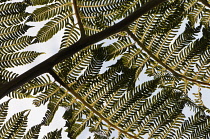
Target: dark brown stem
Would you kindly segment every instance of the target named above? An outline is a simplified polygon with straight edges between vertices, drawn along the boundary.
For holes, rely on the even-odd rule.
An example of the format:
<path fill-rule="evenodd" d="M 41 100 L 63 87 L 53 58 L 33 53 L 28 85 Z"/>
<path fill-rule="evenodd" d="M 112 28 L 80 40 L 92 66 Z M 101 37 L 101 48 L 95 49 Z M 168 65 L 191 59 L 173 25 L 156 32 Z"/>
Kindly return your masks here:
<path fill-rule="evenodd" d="M 210 5 L 207 0 L 199 0 L 201 3 L 209 8 L 210 8 Z"/>
<path fill-rule="evenodd" d="M 62 81 L 58 75 L 52 70 L 49 71 L 51 72 L 49 72 L 57 82 L 68 90 L 74 97 L 80 101 L 91 111 L 99 117 L 109 125 L 117 130 L 122 133 L 130 137 L 130 138 L 137 139 L 137 137 L 133 135 L 132 135 L 125 131 L 121 129 L 117 126 L 112 123 L 97 111 L 89 104 L 77 93 L 70 87 Z"/>
<path fill-rule="evenodd" d="M 78 7 L 77 4 L 77 0 L 73 0 L 73 4 L 74 8 L 77 21 L 80 29 L 81 35 L 81 39 L 82 39 L 86 36 L 85 33 L 84 27 L 81 21 L 81 19 L 79 13 Z"/>
<path fill-rule="evenodd" d="M 126 30 L 127 32 L 136 43 L 137 41 L 137 43 L 142 49 L 143 50 L 151 57 L 166 69 L 176 76 L 180 77 L 181 79 L 185 79 L 192 82 L 204 85 L 210 86 L 210 84 L 205 82 L 195 80 L 190 78 L 183 75 L 182 75 L 169 67 L 158 58 L 154 55 L 153 55 L 151 51 L 146 48 L 134 34 L 128 29 Z"/>
<path fill-rule="evenodd" d="M 151 0 L 146 4 L 141 7 L 136 11 L 131 14 L 127 17 L 118 23 L 102 31 L 91 36 L 86 37 L 72 45 L 67 48 L 60 51 L 56 54 L 24 73 L 11 81 L 7 83 L 6 83 L 0 87 L 0 99 L 7 95 L 9 92 L 13 91 L 25 83 L 38 76 L 49 71 L 55 65 L 65 59 L 69 57 L 86 47 L 90 45 L 98 42 L 112 35 L 125 29 L 126 28 L 137 19 L 147 12 L 166 0 Z"/>

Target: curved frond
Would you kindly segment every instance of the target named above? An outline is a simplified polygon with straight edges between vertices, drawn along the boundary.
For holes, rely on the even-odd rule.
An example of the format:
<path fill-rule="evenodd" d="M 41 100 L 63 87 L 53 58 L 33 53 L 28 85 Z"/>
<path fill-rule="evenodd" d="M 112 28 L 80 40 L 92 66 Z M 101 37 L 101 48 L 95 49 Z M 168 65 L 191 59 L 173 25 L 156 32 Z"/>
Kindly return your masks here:
<path fill-rule="evenodd" d="M 55 129 L 57 130 L 47 133 L 47 135 L 46 135 L 41 139 L 61 139 L 61 133 L 62 129 L 59 130 Z"/>
<path fill-rule="evenodd" d="M 1 27 L 5 27 L 15 25 L 20 23 L 24 21 L 30 14 L 28 13 L 16 13 L 18 14 L 14 14 L 2 16 L 0 18 L 0 25 Z"/>
<path fill-rule="evenodd" d="M 1 43 L 0 44 L 0 53 L 3 54 L 11 53 L 16 52 L 25 48 L 30 45 L 35 38 L 30 36 L 22 36 L 24 37 L 19 37 L 21 38 L 11 40 L 5 41 Z"/>
<path fill-rule="evenodd" d="M 19 137 L 19 138 L 23 137 L 25 131 L 27 126 L 27 118 L 28 114 L 29 114 L 27 110 L 26 110 L 24 111 L 23 111 L 13 115 L 1 128 L 0 131 L 0 136 L 3 138 L 12 138 Z"/>
<path fill-rule="evenodd" d="M 61 47 L 61 49 L 66 48 L 71 45 L 78 41 L 79 39 L 80 34 L 79 29 L 76 25 L 77 24 L 67 24 L 64 32 L 64 35 L 61 42 L 62 42 L 61 45 L 60 49 Z"/>
<path fill-rule="evenodd" d="M 12 14 L 21 13 L 21 12 L 25 11 L 25 10 L 28 5 L 26 3 L 22 2 L 15 2 L 13 3 L 5 3 L 0 5 L 0 16 L 3 16 Z"/>
<path fill-rule="evenodd" d="M 8 105 L 10 100 L 7 101 L 2 103 L 1 102 L 0 109 L 0 128 L 2 126 L 5 120 L 8 113 L 8 108 L 9 106 Z"/>
<path fill-rule="evenodd" d="M 27 21 L 31 21 L 31 22 L 35 21 L 36 22 L 46 20 L 51 18 L 59 14 L 61 14 L 67 12 L 67 13 L 73 10 L 71 8 L 72 3 L 70 2 L 64 3 L 57 1 L 59 2 L 54 3 L 50 5 L 47 5 L 43 7 L 37 9 L 33 11 L 33 12 Z"/>
<path fill-rule="evenodd" d="M 37 125 L 36 125 L 30 128 L 28 132 L 23 136 L 23 139 L 37 139 L 38 138 L 41 127 L 41 124 Z"/>
<path fill-rule="evenodd" d="M 20 52 L 4 55 L 0 55 L 0 67 L 2 67 L 6 68 L 18 66 L 30 63 L 38 56 L 41 54 L 42 54 L 44 53 L 40 53 L 33 51 L 27 51 L 25 52 Z"/>
<path fill-rule="evenodd" d="M 24 24 L 19 24 L 21 25 L 18 25 L 6 28 L 0 28 L 0 42 L 3 42 L 8 40 L 12 40 L 17 38 L 23 35 L 28 29 L 32 27 L 33 26 L 29 26 Z"/>
<path fill-rule="evenodd" d="M 69 12 L 59 15 L 51 20 L 47 23 L 38 31 L 37 38 L 39 42 L 44 42 L 48 40 L 60 30 L 65 27 L 65 24 L 71 22 L 71 17 L 72 13 L 70 12 Z"/>

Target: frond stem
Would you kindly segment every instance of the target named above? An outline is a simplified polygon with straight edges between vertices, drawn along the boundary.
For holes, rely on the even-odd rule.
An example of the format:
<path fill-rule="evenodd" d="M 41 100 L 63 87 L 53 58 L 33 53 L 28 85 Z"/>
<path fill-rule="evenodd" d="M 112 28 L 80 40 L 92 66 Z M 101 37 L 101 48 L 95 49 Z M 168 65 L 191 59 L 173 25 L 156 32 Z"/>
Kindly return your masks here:
<path fill-rule="evenodd" d="M 122 133 L 132 138 L 137 139 L 137 137 L 133 135 L 132 135 L 125 131 L 121 129 L 112 123 L 107 119 L 103 116 L 97 111 L 89 104 L 83 99 L 82 98 L 79 94 L 74 91 L 73 89 L 63 82 L 61 78 L 53 71 L 55 70 L 50 70 L 49 72 L 58 83 L 64 87 L 75 97 L 80 101 L 89 109 L 95 114 L 98 116 L 109 125 L 117 130 Z"/>
<path fill-rule="evenodd" d="M 126 28 L 132 23 L 144 14 L 155 7 L 164 2 L 168 0 L 150 0 L 149 2 L 144 5 L 124 19 L 112 26 L 102 31 L 91 36 L 86 37 L 81 40 L 81 39 L 72 45 L 71 45 L 67 48 L 60 51 L 56 54 L 32 68 L 26 72 L 16 78 L 15 78 L 9 82 L 6 83 L 1 86 L 0 87 L 0 99 L 2 98 L 19 87 L 25 83 L 38 76 L 47 72 L 55 65 L 60 62 L 76 53 L 86 47 L 90 45 L 98 42 L 118 32 L 122 31 Z"/>
<path fill-rule="evenodd" d="M 185 76 L 181 74 L 180 74 L 166 65 L 165 63 L 154 55 L 153 55 L 151 51 L 147 49 L 135 35 L 128 29 L 126 30 L 127 32 L 131 37 L 134 41 L 136 41 L 139 46 L 151 57 L 155 60 L 166 69 L 176 76 L 181 77 L 179 78 L 185 79 L 192 82 L 204 85 L 210 86 L 210 83 L 200 81 L 196 80 L 193 79 Z"/>
<path fill-rule="evenodd" d="M 85 33 L 84 27 L 81 20 L 79 13 L 78 7 L 77 4 L 77 0 L 73 0 L 73 5 L 75 12 L 76 18 L 80 29 L 81 35 L 81 39 L 82 39 L 86 36 Z"/>

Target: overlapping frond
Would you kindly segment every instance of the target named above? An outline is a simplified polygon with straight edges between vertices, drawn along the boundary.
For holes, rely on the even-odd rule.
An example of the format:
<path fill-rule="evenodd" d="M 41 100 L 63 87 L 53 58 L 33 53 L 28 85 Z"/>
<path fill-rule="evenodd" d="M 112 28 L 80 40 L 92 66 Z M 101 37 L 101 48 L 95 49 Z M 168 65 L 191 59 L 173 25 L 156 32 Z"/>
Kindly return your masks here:
<path fill-rule="evenodd" d="M 28 17 L 29 13 L 26 13 L 22 12 L 24 13 L 10 14 L 12 15 L 1 16 L 0 19 L 0 26 L 3 27 L 11 26 L 17 24 L 21 23 L 22 22 Z"/>
<path fill-rule="evenodd" d="M 25 52 L 20 52 L 4 55 L 0 55 L 1 59 L 0 57 L 0 65 L 1 69 L 2 67 L 6 68 L 13 67 L 26 64 L 31 63 L 35 58 L 41 54 L 42 54 L 44 53 L 40 53 L 33 51 L 27 51 Z"/>
<path fill-rule="evenodd" d="M 25 10 L 28 5 L 24 2 L 16 2 L 12 3 L 5 3 L 0 5 L 0 16 L 3 16 L 13 14 L 20 13 L 24 11 L 25 11 Z"/>
<path fill-rule="evenodd" d="M 33 11 L 33 12 L 27 21 L 36 22 L 46 20 L 51 18 L 59 14 L 62 14 L 63 13 L 72 11 L 71 7 L 72 3 L 66 1 L 66 3 L 63 1 L 57 1 L 57 2 L 37 9 Z"/>
<path fill-rule="evenodd" d="M 3 138 L 15 138 L 19 137 L 19 138 L 23 137 L 25 130 L 26 130 L 27 122 L 28 111 L 26 110 L 24 111 L 23 111 L 13 115 L 5 124 L 1 126 L 0 132 L 0 136 Z"/>
<path fill-rule="evenodd" d="M 31 44 L 32 44 L 32 41 L 36 38 L 29 36 L 25 36 L 21 37 L 17 39 L 5 41 L 0 44 L 0 53 L 2 54 L 13 53 L 17 51 L 21 50 L 25 48 Z"/>
<path fill-rule="evenodd" d="M 0 40 L 1 42 L 9 40 L 12 40 L 17 38 L 21 36 L 30 28 L 32 27 L 24 24 L 19 24 L 21 25 L 18 25 L 6 28 L 0 28 Z"/>
<path fill-rule="evenodd" d="M 57 130 L 47 133 L 48 134 L 44 136 L 43 139 L 61 139 L 61 130 L 62 132 L 61 128 L 60 130 L 55 129 Z"/>
<path fill-rule="evenodd" d="M 8 105 L 10 100 L 9 100 L 5 102 L 3 102 L 0 106 L 0 128 L 2 126 L 5 120 L 8 113 L 8 108 L 9 106 Z"/>
<path fill-rule="evenodd" d="M 65 107 L 67 109 L 63 117 L 66 121 L 66 125 L 69 138 L 76 138 L 87 127 L 91 127 L 89 130 L 95 133 L 95 138 L 106 138 L 110 136 L 115 128 L 120 132 L 117 138 L 145 138 L 142 136 L 148 136 L 148 138 L 205 138 L 209 138 L 209 116 L 204 114 L 204 111 L 209 109 L 203 104 L 191 101 L 188 95 L 194 86 L 205 87 L 209 86 L 210 79 L 209 54 L 210 56 L 209 37 L 209 8 L 204 4 L 195 0 L 168 0 L 159 5 L 140 17 L 130 25 L 99 43 L 90 45 L 70 57 L 64 59 L 48 71 L 53 76 L 55 81 L 51 81 L 51 77 L 47 75 L 35 78 L 9 95 L 16 98 L 34 97 L 33 105 L 38 106 L 45 104 L 47 105 L 47 110 L 41 124 L 32 127 L 24 137 L 25 126 L 27 119 L 26 111 L 17 114 L 3 126 L 0 132 L 2 136 L 11 137 L 16 133 L 16 129 L 21 129 L 16 135 L 26 138 L 34 138 L 38 136 L 41 125 L 49 125 L 53 119 L 55 114 L 59 107 Z M 91 0 L 75 0 L 71 1 L 67 0 L 25 0 L 24 2 L 12 3 L 5 3 L 0 6 L 0 27 L 0 70 L 1 84 L 9 81 L 18 75 L 5 69 L 29 63 L 33 61 L 40 53 L 32 51 L 18 52 L 31 44 L 45 42 L 52 38 L 59 31 L 64 29 L 64 34 L 61 41 L 61 49 L 70 48 L 68 47 L 110 27 L 127 17 L 149 1 L 147 0 Z M 23 36 L 30 26 L 26 23 L 48 21 L 45 25 L 39 29 L 36 36 Z M 61 138 L 61 130 L 56 130 L 47 134 L 43 139 Z M 193 107 L 195 113 L 188 119 L 183 113 L 183 109 L 187 107 Z M 28 5 L 32 6 L 41 5 L 31 13 L 24 12 Z M 3 105 L 3 114 L 7 113 L 8 102 Z M 151 80 L 143 79 L 142 74 L 149 76 Z M 106 46 L 107 39 L 110 39 L 110 45 Z M 110 62 L 114 59 L 118 62 Z"/>
<path fill-rule="evenodd" d="M 51 20 L 47 23 L 46 23 L 44 27 L 43 27 L 38 31 L 37 38 L 39 42 L 44 42 L 48 40 L 60 30 L 65 27 L 65 24 L 71 22 L 71 18 L 70 20 L 72 14 L 71 12 L 68 12 L 64 13 L 60 15 L 59 15 Z"/>

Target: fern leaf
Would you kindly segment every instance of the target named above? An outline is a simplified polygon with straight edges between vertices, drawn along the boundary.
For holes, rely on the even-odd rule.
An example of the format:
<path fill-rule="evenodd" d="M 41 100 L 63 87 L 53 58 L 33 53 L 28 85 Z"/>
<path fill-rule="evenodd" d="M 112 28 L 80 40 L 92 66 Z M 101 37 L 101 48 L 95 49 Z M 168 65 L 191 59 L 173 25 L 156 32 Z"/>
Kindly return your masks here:
<path fill-rule="evenodd" d="M 39 5 L 43 5 L 51 3 L 55 1 L 56 0 L 25 0 L 26 3 L 33 6 Z"/>
<path fill-rule="evenodd" d="M 49 76 L 47 75 L 46 75 L 44 76 L 37 77 L 25 84 L 19 88 L 15 91 L 11 92 L 15 95 L 15 94 L 19 94 L 16 96 L 21 95 L 27 97 L 31 97 L 40 93 L 44 91 L 48 90 L 49 87 L 55 83 L 51 81 Z M 14 99 L 14 96 L 13 97 Z"/>
<path fill-rule="evenodd" d="M 1 59 L 0 57 L 0 67 L 9 68 L 9 67 L 13 67 L 26 64 L 31 63 L 35 58 L 41 54 L 42 54 L 44 53 L 40 53 L 32 51 L 27 51 L 25 52 L 19 52 L 11 54 L 4 55 L 0 55 Z"/>
<path fill-rule="evenodd" d="M 41 127 L 41 124 L 37 125 L 36 125 L 30 128 L 28 132 L 24 135 L 22 139 L 37 139 L 38 138 Z"/>
<path fill-rule="evenodd" d="M 47 5 L 43 7 L 37 9 L 33 11 L 33 12 L 27 21 L 36 22 L 46 20 L 51 18 L 55 16 L 63 13 L 72 11 L 71 6 L 72 3 L 68 2 L 66 3 L 58 2 L 60 3 L 56 2 L 58 3 L 54 3 L 50 5 Z"/>
<path fill-rule="evenodd" d="M 12 3 L 8 3 L 2 4 L 0 6 L 0 16 L 3 16 L 13 14 L 20 13 L 24 11 L 25 11 L 25 10 L 28 5 L 26 3 L 22 2 L 16 2 Z"/>
<path fill-rule="evenodd" d="M 47 135 L 46 135 L 41 139 L 62 139 L 61 134 L 62 129 L 59 130 L 55 129 L 57 130 L 47 133 Z"/>
<path fill-rule="evenodd" d="M 0 131 L 0 136 L 3 138 L 19 138 L 23 137 L 25 131 L 27 126 L 27 119 L 28 113 L 27 113 L 28 111 L 26 110 L 24 111 L 23 111 L 13 115 L 1 128 Z"/>
<path fill-rule="evenodd" d="M 8 105 L 10 100 L 7 101 L 2 103 L 1 102 L 0 109 L 0 128 L 2 126 L 5 120 L 8 113 L 8 108 L 9 106 Z"/>
<path fill-rule="evenodd" d="M 17 74 L 12 72 L 5 69 L 1 69 L 0 71 L 0 75 L 1 79 L 3 82 L 4 84 L 4 82 L 8 82 L 17 77 L 19 75 Z"/>
<path fill-rule="evenodd" d="M 25 25 L 19 24 L 21 25 L 11 26 L 13 27 L 4 28 L 0 29 L 0 40 L 1 42 L 9 40 L 12 40 L 17 38 L 23 35 L 28 29 L 32 27 L 32 26 Z"/>
<path fill-rule="evenodd" d="M 34 37 L 27 36 L 23 36 L 23 37 L 17 39 L 11 40 L 6 41 L 1 43 L 0 46 L 0 53 L 4 54 L 11 53 L 21 50 L 25 48 L 31 44 L 32 40 L 34 40 Z"/>
<path fill-rule="evenodd" d="M 52 20 L 45 24 L 45 26 L 43 27 L 38 31 L 37 38 L 39 41 L 40 42 L 44 42 L 48 40 L 55 34 L 60 30 L 63 28 L 64 28 L 65 24 L 70 22 L 71 21 L 70 18 L 72 14 L 70 13 L 66 13 L 61 15 L 60 15 L 52 19 Z"/>
<path fill-rule="evenodd" d="M 77 24 L 70 25 L 72 24 L 68 24 L 67 23 L 66 28 L 64 32 L 64 36 L 62 38 L 61 49 L 66 48 L 71 45 L 75 43 L 77 41 L 78 41 L 80 35 L 79 28 L 75 25 Z"/>
<path fill-rule="evenodd" d="M 26 19 L 29 15 L 29 13 L 17 13 L 19 14 L 14 14 L 5 16 L 1 16 L 0 19 L 0 26 L 4 27 L 9 26 L 15 25 L 20 23 Z"/>

